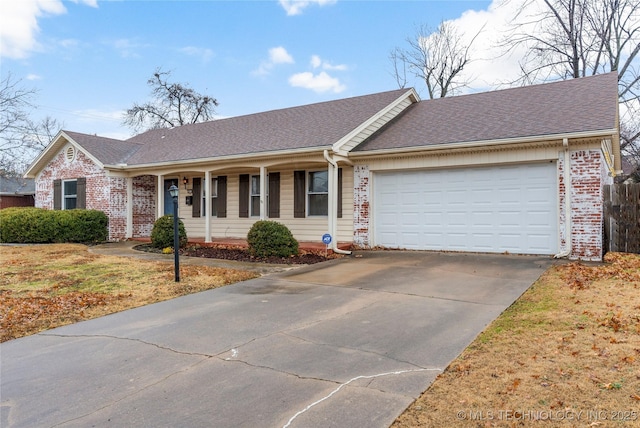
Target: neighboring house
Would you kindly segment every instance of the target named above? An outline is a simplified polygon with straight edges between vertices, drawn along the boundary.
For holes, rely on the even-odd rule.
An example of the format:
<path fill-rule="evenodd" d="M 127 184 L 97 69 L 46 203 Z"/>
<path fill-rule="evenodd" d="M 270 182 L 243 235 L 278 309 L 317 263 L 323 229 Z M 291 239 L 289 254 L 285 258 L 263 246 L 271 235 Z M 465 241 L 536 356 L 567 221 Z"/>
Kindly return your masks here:
<path fill-rule="evenodd" d="M 85 208 L 100 209 L 108 214 L 110 240 L 149 236 L 154 220 L 173 209 L 167 190 L 172 183 L 180 187 L 179 212 L 190 238 L 245 238 L 250 226 L 259 219 L 272 219 L 287 225 L 299 241 L 318 241 L 328 231 L 337 242 L 349 242 L 361 248 L 381 247 L 426 250 L 536 254 L 567 256 L 574 259 L 602 260 L 602 189 L 620 169 L 617 75 L 613 73 L 540 85 L 424 101 L 410 88 L 164 129 L 152 130 L 123 141 L 62 130 L 30 167 L 26 175 L 36 179 L 36 206 L 54 209 Z"/>
<path fill-rule="evenodd" d="M 26 179 L 21 177 L 9 176 L 4 176 L 0 175 L 0 209 L 11 207 L 26 207 L 35 205 L 35 181 L 32 179 Z"/>

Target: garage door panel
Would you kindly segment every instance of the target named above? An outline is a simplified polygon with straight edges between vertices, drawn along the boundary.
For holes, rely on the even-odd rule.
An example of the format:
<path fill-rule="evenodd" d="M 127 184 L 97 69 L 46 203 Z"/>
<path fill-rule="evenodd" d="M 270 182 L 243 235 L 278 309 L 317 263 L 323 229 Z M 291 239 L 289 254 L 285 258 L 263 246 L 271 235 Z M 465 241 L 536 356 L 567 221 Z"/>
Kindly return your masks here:
<path fill-rule="evenodd" d="M 398 248 L 441 250 L 549 254 L 557 252 L 558 221 L 557 216 L 557 176 L 555 163 L 516 165 L 462 169 L 413 171 L 390 173 L 375 173 L 374 178 L 374 238 L 376 245 Z"/>

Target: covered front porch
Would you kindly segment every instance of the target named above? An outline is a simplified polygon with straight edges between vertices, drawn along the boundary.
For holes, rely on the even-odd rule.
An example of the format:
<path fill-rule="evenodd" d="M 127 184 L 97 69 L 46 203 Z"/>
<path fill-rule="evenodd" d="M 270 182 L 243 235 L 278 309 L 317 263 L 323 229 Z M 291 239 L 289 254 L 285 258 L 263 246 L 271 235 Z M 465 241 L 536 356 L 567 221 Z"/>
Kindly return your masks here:
<path fill-rule="evenodd" d="M 162 168 L 146 168 L 127 172 L 126 196 L 127 204 L 125 239 L 149 239 L 154 221 L 164 215 L 173 213 L 173 200 L 168 193 L 169 186 L 175 185 L 178 189 L 177 205 L 178 215 L 184 224 L 190 242 L 202 245 L 223 245 L 246 246 L 246 235 L 253 224 L 260 220 L 274 220 L 287 226 L 300 244 L 300 249 L 324 250 L 328 247 L 322 241 L 323 235 L 330 234 L 332 239 L 329 249 L 339 250 L 349 248 L 353 241 L 353 167 L 346 158 L 317 150 L 313 153 L 299 154 L 289 157 L 266 158 L 228 162 L 184 165 Z"/>

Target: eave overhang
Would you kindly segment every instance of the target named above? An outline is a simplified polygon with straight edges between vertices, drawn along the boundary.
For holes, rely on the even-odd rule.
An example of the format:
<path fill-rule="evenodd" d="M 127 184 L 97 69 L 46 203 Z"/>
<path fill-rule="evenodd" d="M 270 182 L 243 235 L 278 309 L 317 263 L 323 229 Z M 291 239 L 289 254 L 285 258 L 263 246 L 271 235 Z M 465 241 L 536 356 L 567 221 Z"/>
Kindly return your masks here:
<path fill-rule="evenodd" d="M 404 154 L 408 155 L 420 153 L 429 153 L 466 150 L 470 151 L 494 148 L 503 146 L 507 147 L 516 148 L 522 144 L 527 144 L 540 143 L 552 141 L 561 141 L 566 138 L 572 140 L 594 138 L 613 138 L 619 131 L 615 128 L 608 129 L 580 132 L 541 135 L 488 140 L 449 143 L 443 144 L 416 146 L 365 151 L 360 151 L 350 152 L 348 156 L 353 160 Z"/>

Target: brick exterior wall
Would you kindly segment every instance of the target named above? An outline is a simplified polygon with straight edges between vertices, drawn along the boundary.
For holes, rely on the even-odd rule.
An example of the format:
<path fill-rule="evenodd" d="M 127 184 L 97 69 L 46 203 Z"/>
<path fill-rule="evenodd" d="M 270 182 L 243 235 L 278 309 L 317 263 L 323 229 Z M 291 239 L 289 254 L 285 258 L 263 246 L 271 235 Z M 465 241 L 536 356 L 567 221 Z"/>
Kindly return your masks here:
<path fill-rule="evenodd" d="M 97 165 L 80 151 L 76 151 L 75 159 L 68 161 L 65 156 L 66 146 L 51 161 L 40 173 L 36 179 L 36 194 L 35 205 L 40 208 L 53 209 L 53 182 L 57 179 L 76 179 L 82 177 L 86 177 L 86 208 L 103 211 L 109 217 L 109 240 L 116 241 L 126 239 L 127 201 L 127 178 L 110 177 Z M 133 178 L 134 208 L 133 213 L 134 221 L 133 236 L 149 236 L 155 217 L 155 186 L 154 177 L 147 176 Z"/>
<path fill-rule="evenodd" d="M 369 167 L 366 165 L 356 165 L 354 168 L 354 208 L 353 212 L 354 230 L 354 234 L 353 241 L 354 245 L 363 248 L 368 248 L 370 245 L 370 215 L 369 211 L 370 205 L 370 180 Z"/>
<path fill-rule="evenodd" d="M 575 259 L 598 261 L 602 261 L 603 251 L 603 196 L 602 191 L 605 183 L 603 177 L 602 156 L 600 150 L 582 150 L 570 152 L 571 170 L 571 234 L 572 250 L 570 258 Z"/>
<path fill-rule="evenodd" d="M 134 203 L 133 210 L 133 237 L 149 237 L 156 218 L 156 182 L 157 178 L 154 176 L 147 175 L 133 178 L 133 199 Z"/>

